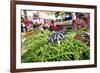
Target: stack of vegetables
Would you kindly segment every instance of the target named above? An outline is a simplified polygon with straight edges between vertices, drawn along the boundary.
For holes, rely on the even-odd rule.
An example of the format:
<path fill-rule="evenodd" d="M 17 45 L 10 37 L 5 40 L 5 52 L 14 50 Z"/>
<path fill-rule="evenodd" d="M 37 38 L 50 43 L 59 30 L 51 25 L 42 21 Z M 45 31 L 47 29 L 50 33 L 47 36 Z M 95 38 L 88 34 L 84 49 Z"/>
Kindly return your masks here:
<path fill-rule="evenodd" d="M 68 32 L 67 36 L 69 36 L 64 38 L 65 39 L 60 40 L 60 45 L 57 44 L 59 43 L 49 43 L 48 40 L 48 36 L 52 34 L 49 30 L 37 30 L 39 31 L 35 33 L 35 36 L 34 34 L 30 36 L 32 37 L 30 38 L 26 37 L 28 38 L 25 40 L 23 47 L 22 45 L 22 50 L 24 47 L 24 50 L 28 50 L 26 52 L 22 54 L 21 58 L 21 62 L 23 63 L 36 62 L 43 62 L 58 61 L 62 61 L 77 60 L 86 60 L 90 59 L 90 47 L 88 46 L 84 43 L 79 40 L 78 40 L 74 38 L 76 34 L 76 32 L 72 31 Z"/>

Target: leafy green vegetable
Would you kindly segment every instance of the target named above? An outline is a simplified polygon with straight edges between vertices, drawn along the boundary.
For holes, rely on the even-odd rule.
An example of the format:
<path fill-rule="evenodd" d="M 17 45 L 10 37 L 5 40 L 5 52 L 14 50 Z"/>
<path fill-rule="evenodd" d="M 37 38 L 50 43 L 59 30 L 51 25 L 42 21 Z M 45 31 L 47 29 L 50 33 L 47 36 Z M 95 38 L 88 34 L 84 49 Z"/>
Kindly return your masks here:
<path fill-rule="evenodd" d="M 48 43 L 48 36 L 51 35 L 51 32 L 47 30 L 39 30 L 37 34 L 36 35 L 32 35 L 31 38 L 27 38 L 27 39 L 24 43 L 24 44 L 22 47 L 23 48 L 24 45 L 24 47 L 24 48 L 28 50 L 21 56 L 21 61 L 22 63 L 37 62 L 44 62 L 57 61 L 61 61 L 76 60 L 85 60 L 90 59 L 90 50 L 89 46 L 88 46 L 82 42 L 78 40 L 74 39 L 74 38 L 76 34 L 76 32 L 71 31 L 67 34 L 68 36 L 64 38 L 64 39 L 60 41 L 60 45 L 59 45 L 56 43 Z"/>

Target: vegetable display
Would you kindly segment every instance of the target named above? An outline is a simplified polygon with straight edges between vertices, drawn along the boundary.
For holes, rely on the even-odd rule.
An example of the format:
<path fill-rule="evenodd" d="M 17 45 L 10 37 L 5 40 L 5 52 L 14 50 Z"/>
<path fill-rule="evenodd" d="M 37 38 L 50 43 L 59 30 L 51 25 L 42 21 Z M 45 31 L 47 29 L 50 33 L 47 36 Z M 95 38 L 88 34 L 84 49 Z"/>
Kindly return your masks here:
<path fill-rule="evenodd" d="M 22 63 L 37 62 L 43 62 L 58 61 L 62 61 L 77 60 L 86 60 L 90 59 L 90 47 L 83 42 L 77 39 L 75 39 L 75 36 L 78 34 L 74 31 L 69 31 L 67 35 L 67 37 L 66 37 L 61 40 L 60 41 L 60 45 L 57 45 L 59 44 L 55 42 L 53 43 L 49 43 L 48 40 L 48 35 L 49 37 L 52 33 L 48 30 L 38 30 L 34 33 L 36 34 L 32 34 L 31 37 L 27 37 L 27 38 L 23 44 L 22 46 L 22 50 L 25 52 L 22 52 L 21 61 Z"/>

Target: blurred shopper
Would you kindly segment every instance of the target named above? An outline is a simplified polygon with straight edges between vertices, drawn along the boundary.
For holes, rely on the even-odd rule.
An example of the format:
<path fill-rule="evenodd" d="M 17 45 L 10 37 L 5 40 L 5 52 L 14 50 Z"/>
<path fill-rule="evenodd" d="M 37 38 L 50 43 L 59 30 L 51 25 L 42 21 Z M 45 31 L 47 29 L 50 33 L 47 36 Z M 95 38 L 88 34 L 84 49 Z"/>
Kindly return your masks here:
<path fill-rule="evenodd" d="M 27 30 L 27 28 L 25 24 L 24 17 L 21 17 L 21 30 L 22 32 L 26 32 Z"/>
<path fill-rule="evenodd" d="M 24 18 L 24 22 L 26 30 L 27 31 L 31 29 L 29 28 L 31 28 L 33 23 L 32 22 L 32 18 L 29 16 L 25 16 Z"/>
<path fill-rule="evenodd" d="M 76 20 L 73 22 L 74 26 L 75 29 L 79 29 L 83 27 L 84 27 L 85 23 L 85 21 L 81 19 L 79 18 L 81 17 L 76 17 Z"/>

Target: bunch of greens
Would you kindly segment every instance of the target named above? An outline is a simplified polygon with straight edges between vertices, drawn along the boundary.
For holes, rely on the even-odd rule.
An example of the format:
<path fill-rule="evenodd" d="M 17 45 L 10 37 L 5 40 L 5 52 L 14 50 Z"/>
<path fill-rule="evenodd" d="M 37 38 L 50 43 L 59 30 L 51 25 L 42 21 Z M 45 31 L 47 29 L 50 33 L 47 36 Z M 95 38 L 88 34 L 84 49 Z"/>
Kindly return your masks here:
<path fill-rule="evenodd" d="M 76 60 L 85 60 L 90 59 L 90 50 L 89 46 L 86 45 L 80 41 L 75 39 L 74 38 L 76 34 L 77 33 L 70 31 L 72 32 L 68 32 L 67 36 L 68 34 L 68 36 L 64 38 L 64 39 L 59 42 L 61 42 L 59 46 L 57 43 L 48 43 L 48 36 L 51 35 L 51 32 L 47 30 L 39 30 L 37 34 L 36 35 L 32 35 L 32 37 L 31 38 L 27 38 L 27 39 L 24 43 L 24 49 L 28 49 L 27 50 L 21 57 L 21 61 L 22 63 L 37 62 L 44 62 L 57 61 L 61 61 Z"/>

